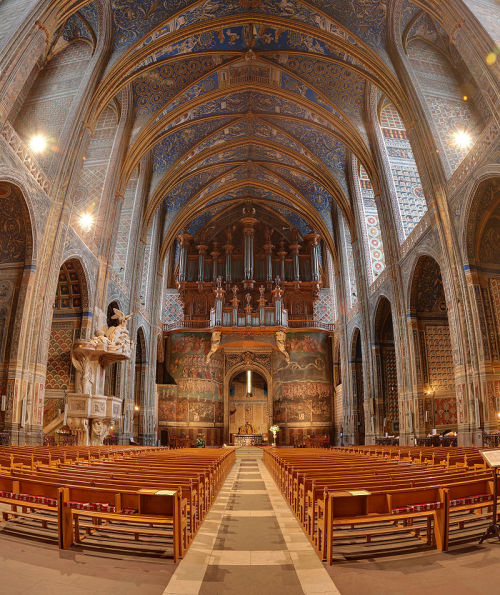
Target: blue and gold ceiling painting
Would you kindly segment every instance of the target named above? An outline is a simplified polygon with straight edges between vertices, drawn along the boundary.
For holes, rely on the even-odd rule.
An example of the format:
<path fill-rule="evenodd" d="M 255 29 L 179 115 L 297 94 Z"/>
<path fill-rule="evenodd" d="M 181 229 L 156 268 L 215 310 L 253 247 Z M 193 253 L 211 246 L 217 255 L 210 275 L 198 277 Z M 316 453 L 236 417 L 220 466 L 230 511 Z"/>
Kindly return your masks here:
<path fill-rule="evenodd" d="M 355 156 L 371 178 L 375 192 L 380 186 L 366 130 L 368 95 L 374 91 L 385 96 L 408 118 L 407 106 L 387 50 L 387 0 L 112 0 L 114 36 L 112 61 L 90 105 L 87 121 L 92 125 L 107 104 L 128 84 L 132 92 L 135 119 L 134 134 L 122 172 L 122 188 L 143 157 L 151 156 L 154 183 L 149 193 L 147 224 L 151 223 L 154 211 L 162 206 L 166 215 L 166 233 L 173 237 L 184 227 L 194 234 L 231 204 L 253 200 L 264 206 L 266 201 L 301 233 L 321 227 L 333 236 L 332 223 L 339 207 L 351 227 L 355 218 L 350 191 L 348 165 Z M 68 38 L 95 34 L 98 19 L 92 2 L 70 17 L 62 34 Z M 397 1 L 400 28 L 429 26 L 421 9 L 409 0 Z"/>

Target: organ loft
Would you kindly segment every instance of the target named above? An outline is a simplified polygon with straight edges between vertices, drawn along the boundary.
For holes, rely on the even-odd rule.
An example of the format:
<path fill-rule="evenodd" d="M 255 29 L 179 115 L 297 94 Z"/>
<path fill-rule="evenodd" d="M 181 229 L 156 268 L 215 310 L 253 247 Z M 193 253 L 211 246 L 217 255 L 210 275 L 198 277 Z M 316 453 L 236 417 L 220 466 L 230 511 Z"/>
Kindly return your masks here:
<path fill-rule="evenodd" d="M 500 432 L 500 0 L 0 0 L 0 563 L 3 592 L 192 593 L 407 593 L 446 588 L 455 593 L 496 593 L 499 567 L 492 548 L 500 535 L 497 511 Z"/>

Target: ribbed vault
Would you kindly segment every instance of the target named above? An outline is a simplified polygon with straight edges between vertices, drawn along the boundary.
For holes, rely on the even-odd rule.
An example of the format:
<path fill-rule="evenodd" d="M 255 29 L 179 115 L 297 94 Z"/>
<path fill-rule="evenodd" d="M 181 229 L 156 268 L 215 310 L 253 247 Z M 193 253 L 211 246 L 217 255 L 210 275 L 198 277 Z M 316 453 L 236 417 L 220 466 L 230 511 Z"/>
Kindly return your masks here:
<path fill-rule="evenodd" d="M 377 87 L 379 95 L 392 103 L 410 127 L 413 118 L 406 95 L 399 84 L 385 48 L 387 3 L 376 0 L 349 0 L 343 3 L 320 0 L 210 0 L 131 3 L 117 0 L 113 2 L 114 33 L 113 52 L 108 69 L 89 103 L 84 122 L 92 132 L 103 110 L 126 89 L 133 97 L 135 122 L 120 174 L 118 194 L 123 195 L 134 171 L 147 159 L 152 165 L 152 182 L 140 229 L 144 240 L 159 209 L 167 213 L 161 252 L 163 256 L 182 228 L 193 227 L 225 208 L 249 200 L 278 209 L 283 217 L 299 217 L 308 229 L 320 232 L 335 259 L 334 232 L 338 208 L 348 226 L 352 241 L 356 240 L 355 211 L 350 198 L 347 165 L 354 155 L 368 174 L 376 197 L 382 190 L 365 128 L 367 89 Z M 61 3 L 59 18 L 63 19 L 84 6 L 84 2 Z M 439 4 L 421 1 L 413 4 L 437 11 Z"/>

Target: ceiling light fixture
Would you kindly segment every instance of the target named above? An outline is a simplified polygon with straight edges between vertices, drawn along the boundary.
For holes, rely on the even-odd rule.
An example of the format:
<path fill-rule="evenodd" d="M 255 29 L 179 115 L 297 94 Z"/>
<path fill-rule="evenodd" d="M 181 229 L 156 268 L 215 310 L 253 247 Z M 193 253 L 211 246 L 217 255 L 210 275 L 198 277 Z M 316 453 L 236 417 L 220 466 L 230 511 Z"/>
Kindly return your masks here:
<path fill-rule="evenodd" d="M 453 135 L 453 140 L 456 147 L 460 149 L 466 149 L 470 147 L 472 143 L 472 137 L 467 131 L 463 130 L 458 130 Z"/>
<path fill-rule="evenodd" d="M 31 150 L 35 153 L 40 153 L 44 152 L 48 145 L 48 141 L 45 136 L 41 134 L 37 134 L 32 137 L 29 142 L 29 146 Z"/>
<path fill-rule="evenodd" d="M 86 232 L 88 232 L 92 229 L 94 222 L 94 218 L 92 214 L 87 212 L 82 214 L 79 219 L 79 224 L 82 229 Z"/>

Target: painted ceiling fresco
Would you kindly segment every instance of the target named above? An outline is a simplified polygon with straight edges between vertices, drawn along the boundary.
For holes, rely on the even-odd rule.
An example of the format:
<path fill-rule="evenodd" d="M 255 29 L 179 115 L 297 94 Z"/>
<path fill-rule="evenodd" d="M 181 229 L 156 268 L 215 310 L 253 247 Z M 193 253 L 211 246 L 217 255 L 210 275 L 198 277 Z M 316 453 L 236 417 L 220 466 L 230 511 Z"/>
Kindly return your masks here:
<path fill-rule="evenodd" d="M 398 87 L 386 48 L 387 1 L 377 0 L 112 0 L 114 53 L 97 95 L 102 105 L 91 106 L 96 115 L 127 83 L 131 85 L 136 122 L 123 176 L 127 179 L 143 157 L 152 155 L 153 185 L 149 194 L 149 210 L 164 206 L 168 224 L 175 227 L 185 208 L 190 214 L 189 232 L 194 233 L 224 208 L 223 201 L 267 200 L 302 233 L 322 222 L 323 230 L 332 231 L 332 215 L 338 204 L 345 215 L 351 204 L 346 169 L 352 153 L 377 182 L 364 123 L 368 82 L 386 95 Z M 70 18 L 63 33 L 68 37 L 89 34 L 88 27 L 97 29 L 96 11 L 91 3 Z M 420 11 L 410 0 L 404 0 L 400 11 L 403 29 Z M 390 97 L 397 108 L 398 97 Z"/>

